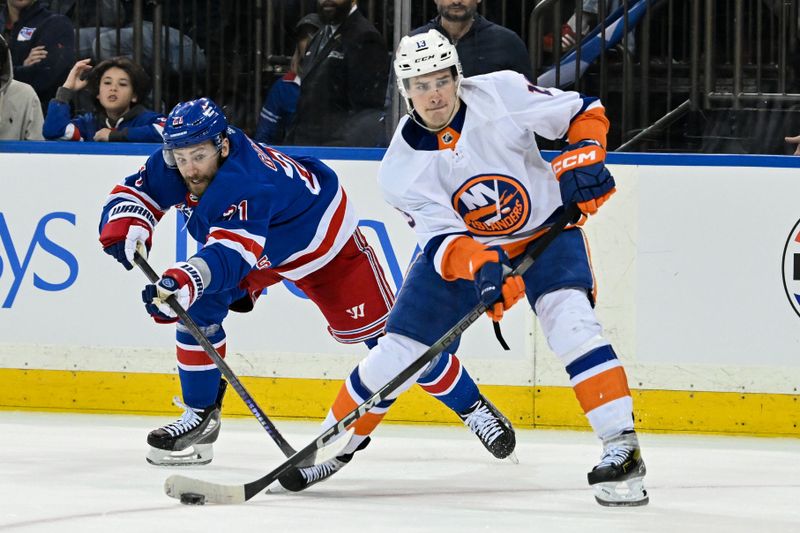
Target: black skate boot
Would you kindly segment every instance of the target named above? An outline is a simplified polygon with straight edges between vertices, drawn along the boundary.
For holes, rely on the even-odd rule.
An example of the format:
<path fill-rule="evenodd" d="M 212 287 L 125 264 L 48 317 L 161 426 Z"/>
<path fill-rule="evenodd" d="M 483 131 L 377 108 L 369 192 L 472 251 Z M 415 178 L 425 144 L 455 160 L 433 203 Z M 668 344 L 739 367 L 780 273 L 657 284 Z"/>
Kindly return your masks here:
<path fill-rule="evenodd" d="M 515 447 L 515 432 L 509 420 L 490 402 L 481 394 L 479 398 L 466 412 L 459 413 L 460 417 L 473 433 L 478 436 L 481 442 L 492 455 L 499 459 L 510 457 L 513 462 L 518 462 L 513 454 Z"/>
<path fill-rule="evenodd" d="M 596 501 L 602 506 L 640 506 L 645 505 L 650 501 L 647 492 L 643 487 L 643 478 L 646 473 L 646 468 L 642 458 L 637 436 L 633 429 L 622 433 L 603 442 L 604 448 L 601 460 L 587 476 L 589 484 L 594 488 Z"/>
<path fill-rule="evenodd" d="M 368 436 L 358 447 L 354 452 L 338 456 L 318 464 L 302 467 L 294 467 L 278 478 L 279 483 L 288 491 L 297 492 L 301 491 L 316 483 L 326 480 L 341 469 L 350 462 L 355 452 L 360 451 L 367 447 L 371 439 Z"/>
<path fill-rule="evenodd" d="M 202 465 L 210 463 L 213 458 L 213 448 L 212 443 L 216 441 L 221 427 L 220 416 L 222 400 L 227 384 L 226 380 L 221 380 L 216 402 L 205 408 L 193 408 L 184 404 L 176 397 L 173 401 L 177 406 L 184 409 L 184 413 L 177 421 L 154 430 L 149 433 L 147 441 L 151 448 L 146 458 L 148 463 L 160 466 L 173 466 Z"/>

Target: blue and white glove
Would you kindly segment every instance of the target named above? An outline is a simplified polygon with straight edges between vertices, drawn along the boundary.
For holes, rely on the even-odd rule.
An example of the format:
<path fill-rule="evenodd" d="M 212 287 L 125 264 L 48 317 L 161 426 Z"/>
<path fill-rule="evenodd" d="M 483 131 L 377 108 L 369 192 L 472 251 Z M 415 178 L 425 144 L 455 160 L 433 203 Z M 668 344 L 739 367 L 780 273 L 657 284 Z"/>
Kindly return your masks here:
<path fill-rule="evenodd" d="M 197 268 L 190 263 L 180 262 L 164 272 L 156 284 L 148 284 L 141 293 L 147 311 L 157 323 L 173 323 L 179 320 L 175 312 L 166 301 L 170 296 L 174 296 L 181 307 L 186 311 L 203 293 L 205 284 L 201 275 Z"/>
<path fill-rule="evenodd" d="M 597 141 L 589 140 L 584 140 L 564 148 L 561 154 L 552 161 L 552 167 L 559 182 L 562 201 L 564 205 L 576 203 L 581 212 L 588 215 L 594 215 L 600 206 L 615 192 L 615 183 L 614 179 L 604 165 L 605 150 Z"/>

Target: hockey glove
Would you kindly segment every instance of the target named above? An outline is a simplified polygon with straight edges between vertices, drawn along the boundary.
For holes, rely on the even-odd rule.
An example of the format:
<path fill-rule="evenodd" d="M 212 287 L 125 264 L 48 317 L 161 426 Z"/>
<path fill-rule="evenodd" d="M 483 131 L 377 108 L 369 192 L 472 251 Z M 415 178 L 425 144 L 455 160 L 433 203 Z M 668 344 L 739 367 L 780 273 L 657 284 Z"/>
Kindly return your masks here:
<path fill-rule="evenodd" d="M 552 167 L 559 182 L 562 201 L 564 205 L 576 203 L 583 214 L 594 215 L 598 209 L 615 191 L 615 181 L 604 165 L 605 151 L 596 141 L 584 140 L 575 144 L 569 145 L 552 162 Z"/>
<path fill-rule="evenodd" d="M 166 301 L 169 296 L 174 296 L 182 308 L 186 311 L 203 294 L 204 282 L 198 270 L 188 262 L 177 263 L 171 268 L 165 271 L 157 283 L 147 285 L 142 292 L 142 297 L 147 311 L 157 323 L 175 323 L 178 319 L 176 314 Z"/>
<path fill-rule="evenodd" d="M 112 207 L 107 223 L 103 226 L 99 239 L 105 252 L 112 256 L 128 270 L 133 268 L 134 252 L 138 249 L 145 259 L 152 245 L 152 234 L 155 223 L 155 217 L 148 209 L 134 202 L 122 202 Z"/>
<path fill-rule="evenodd" d="M 512 269 L 506 252 L 500 246 L 492 246 L 472 255 L 470 262 L 470 270 L 473 275 L 479 300 L 488 307 L 487 314 L 493 321 L 498 322 L 502 319 L 504 312 L 509 309 L 525 295 L 525 285 L 521 276 L 508 276 Z"/>

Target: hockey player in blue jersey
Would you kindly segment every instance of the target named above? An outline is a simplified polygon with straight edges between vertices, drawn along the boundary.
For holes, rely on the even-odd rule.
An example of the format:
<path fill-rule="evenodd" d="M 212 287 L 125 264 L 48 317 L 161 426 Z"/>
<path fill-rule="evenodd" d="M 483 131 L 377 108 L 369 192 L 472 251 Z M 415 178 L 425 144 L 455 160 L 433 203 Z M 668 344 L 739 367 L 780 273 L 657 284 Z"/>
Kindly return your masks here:
<path fill-rule="evenodd" d="M 567 203 L 576 203 L 584 215 L 593 215 L 615 191 L 615 181 L 604 165 L 608 121 L 599 99 L 533 85 L 520 73 L 504 71 L 463 79 L 455 45 L 435 30 L 401 39 L 394 64 L 399 89 L 410 113 L 401 120 L 381 164 L 378 179 L 387 203 L 407 215 L 423 251 L 410 268 L 387 323 L 386 333 L 354 372 L 362 386 L 357 395 L 362 401 L 397 376 L 481 302 L 487 306 L 489 317 L 498 322 L 507 309 L 526 296 L 552 350 L 564 365 L 582 409 L 604 448 L 600 462 L 587 474 L 598 502 L 608 506 L 643 505 L 649 501 L 642 482 L 646 471 L 634 426 L 631 395 L 624 369 L 594 313 L 595 283 L 584 234 L 576 225 L 559 234 L 523 276 L 507 276 L 527 247 L 550 228 Z M 344 465 L 337 457 L 324 463 L 292 469 L 295 477 L 326 479 Z M 569 141 L 563 152 L 548 165 L 537 148 L 535 135 Z M 413 379 L 391 394 L 394 398 L 413 383 Z M 353 424 L 368 423 L 369 412 Z M 350 450 L 359 444 L 351 439 Z"/>
<path fill-rule="evenodd" d="M 131 270 L 136 249 L 150 249 L 154 227 L 171 206 L 185 214 L 188 233 L 205 246 L 192 257 L 167 269 L 156 284 L 147 285 L 142 294 L 147 310 L 157 323 L 177 323 L 177 317 L 164 300 L 173 294 L 224 357 L 227 337 L 222 324 L 229 310 L 249 311 L 264 288 L 285 279 L 293 281 L 319 308 L 328 322 L 331 335 L 342 343 L 365 343 L 372 348 L 383 331 L 394 297 L 374 253 L 357 227 L 358 219 L 335 173 L 318 159 L 307 157 L 294 159 L 267 146 L 257 144 L 236 128 L 228 125 L 222 111 L 211 101 L 205 98 L 176 105 L 166 120 L 163 148 L 149 157 L 139 171 L 114 188 L 103 207 L 99 239 L 105 251 Z M 219 371 L 187 330 L 178 322 L 176 336 L 178 368 L 184 401 L 175 401 L 185 411 L 179 420 L 150 432 L 148 462 L 161 465 L 210 463 L 220 426 L 220 408 L 226 385 Z M 514 432 L 509 422 L 496 409 L 490 411 L 472 379 L 454 355 L 445 354 L 418 379 L 422 387 L 456 412 L 494 455 L 502 459 L 514 452 Z M 364 388 L 352 375 L 342 388 Z M 362 313 L 347 313 L 356 306 Z M 382 414 L 373 416 L 375 425 Z M 391 402 L 381 406 L 384 413 Z"/>

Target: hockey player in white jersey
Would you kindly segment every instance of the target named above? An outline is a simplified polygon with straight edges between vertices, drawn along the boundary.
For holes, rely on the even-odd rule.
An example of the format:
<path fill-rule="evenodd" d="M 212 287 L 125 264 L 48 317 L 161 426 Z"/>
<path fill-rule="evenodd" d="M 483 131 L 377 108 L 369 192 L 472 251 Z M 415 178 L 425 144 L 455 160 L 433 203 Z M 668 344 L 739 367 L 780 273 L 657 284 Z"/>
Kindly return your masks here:
<path fill-rule="evenodd" d="M 611 506 L 645 505 L 649 500 L 642 483 L 646 471 L 633 425 L 632 402 L 626 375 L 594 312 L 595 286 L 585 236 L 579 226 L 615 192 L 615 182 L 604 166 L 608 122 L 599 99 L 533 85 L 520 73 L 504 71 L 463 79 L 455 47 L 436 30 L 402 39 L 393 62 L 400 90 L 410 113 L 401 120 L 380 167 L 379 180 L 386 201 L 406 215 L 423 251 L 409 271 L 387 323 L 386 333 L 356 369 L 361 383 L 367 391 L 376 391 L 422 354 L 481 300 L 494 321 L 525 295 L 536 314 L 550 346 L 563 363 L 586 416 L 603 445 L 602 459 L 587 475 L 599 504 Z M 576 203 L 584 215 L 576 224 L 559 235 L 523 276 L 506 276 L 529 244 L 538 239 L 570 203 Z M 549 165 L 541 156 L 534 135 L 552 139 L 566 139 L 568 146 Z M 316 481 L 329 477 L 345 463 L 335 458 L 328 463 L 297 470 Z M 356 451 L 365 436 L 358 431 L 345 450 Z M 353 425 L 370 423 L 367 415 Z M 412 386 L 413 378 L 395 395 Z"/>

